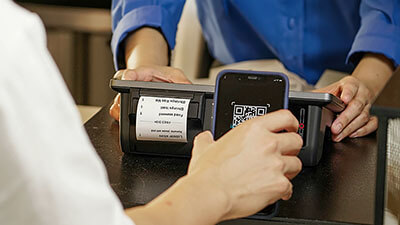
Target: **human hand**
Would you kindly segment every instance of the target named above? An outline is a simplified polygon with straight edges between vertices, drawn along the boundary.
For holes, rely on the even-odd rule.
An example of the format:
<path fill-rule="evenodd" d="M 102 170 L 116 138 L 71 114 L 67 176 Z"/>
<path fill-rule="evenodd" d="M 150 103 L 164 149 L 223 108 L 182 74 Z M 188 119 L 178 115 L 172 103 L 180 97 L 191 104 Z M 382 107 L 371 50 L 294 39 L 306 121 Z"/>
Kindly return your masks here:
<path fill-rule="evenodd" d="M 315 90 L 317 92 L 325 92 L 330 93 L 340 98 L 346 105 L 345 110 L 339 114 L 332 124 L 331 129 L 333 141 L 339 142 L 348 136 L 352 138 L 364 136 L 376 130 L 378 125 L 378 121 L 376 117 L 370 117 L 369 111 L 376 96 L 372 90 L 371 90 L 358 79 L 353 76 L 347 76 L 339 81 L 323 88 Z"/>
<path fill-rule="evenodd" d="M 218 140 L 214 141 L 211 133 L 207 131 L 200 134 L 195 138 L 192 156 L 188 171 L 188 177 L 203 177 L 203 183 L 208 186 L 212 186 L 221 191 L 213 191 L 213 193 L 223 192 L 228 203 L 222 220 L 237 218 L 251 215 L 280 199 L 287 200 L 292 196 L 292 185 L 289 180 L 300 172 L 302 165 L 297 155 L 302 145 L 302 138 L 297 134 L 298 122 L 294 116 L 287 110 L 280 110 L 245 122 L 230 131 Z M 278 133 L 284 130 L 288 132 Z"/>
<path fill-rule="evenodd" d="M 117 71 L 114 77 L 115 79 L 143 81 L 156 82 L 178 83 L 189 84 L 191 83 L 185 76 L 181 70 L 176 68 L 165 66 L 157 66 L 154 65 L 150 66 L 142 66 L 135 69 L 129 69 L 121 70 Z M 119 120 L 120 106 L 120 93 L 114 99 L 114 101 L 109 111 L 110 115 L 116 120 Z"/>

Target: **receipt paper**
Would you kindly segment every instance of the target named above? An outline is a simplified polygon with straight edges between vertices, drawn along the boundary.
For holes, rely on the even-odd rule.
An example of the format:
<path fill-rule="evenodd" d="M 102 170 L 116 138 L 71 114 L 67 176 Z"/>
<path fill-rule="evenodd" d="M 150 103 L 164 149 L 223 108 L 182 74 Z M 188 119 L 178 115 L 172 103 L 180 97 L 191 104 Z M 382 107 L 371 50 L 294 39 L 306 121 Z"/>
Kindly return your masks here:
<path fill-rule="evenodd" d="M 187 116 L 190 99 L 155 97 L 141 96 L 138 102 L 136 118 L 136 140 L 157 141 L 182 142 L 187 142 Z"/>

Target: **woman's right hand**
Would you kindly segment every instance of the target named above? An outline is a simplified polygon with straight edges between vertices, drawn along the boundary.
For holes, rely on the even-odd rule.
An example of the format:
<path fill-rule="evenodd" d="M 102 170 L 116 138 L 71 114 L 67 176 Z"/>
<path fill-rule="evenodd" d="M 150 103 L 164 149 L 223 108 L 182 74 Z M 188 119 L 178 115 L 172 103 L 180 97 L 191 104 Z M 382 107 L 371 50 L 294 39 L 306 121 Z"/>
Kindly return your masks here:
<path fill-rule="evenodd" d="M 185 224 L 199 225 L 210 224 L 216 224 L 222 221 L 251 215 L 280 199 L 287 200 L 292 196 L 292 185 L 290 180 L 300 172 L 302 165 L 300 160 L 297 156 L 302 145 L 302 138 L 297 134 L 298 122 L 294 116 L 287 110 L 280 110 L 246 121 L 228 132 L 215 142 L 210 132 L 206 131 L 200 134 L 195 138 L 193 151 L 187 175 L 181 178 L 167 190 L 149 203 L 143 206 L 136 207 L 126 210 L 127 215 L 137 224 L 172 224 L 176 225 Z"/>
<path fill-rule="evenodd" d="M 141 66 L 135 69 L 129 69 L 121 70 L 117 71 L 114 77 L 115 79 L 126 80 L 146 81 L 151 82 L 162 82 L 175 83 L 190 84 L 191 82 L 187 79 L 182 70 L 176 68 L 165 66 L 160 66 L 153 65 L 149 66 Z M 109 111 L 110 114 L 114 119 L 119 121 L 120 107 L 120 93 L 114 99 L 114 101 Z"/>
<path fill-rule="evenodd" d="M 218 140 L 214 141 L 211 133 L 207 131 L 200 134 L 195 138 L 193 151 L 187 177 L 190 180 L 201 180 L 196 186 L 201 189 L 200 185 L 206 185 L 211 191 L 210 196 L 220 193 L 224 193 L 226 205 L 222 208 L 226 210 L 221 220 L 238 218 L 251 215 L 280 199 L 287 200 L 292 196 L 292 185 L 290 180 L 300 172 L 303 165 L 297 156 L 303 143 L 302 138 L 296 133 L 298 126 L 298 121 L 289 110 L 280 110 L 247 121 L 230 131 Z"/>

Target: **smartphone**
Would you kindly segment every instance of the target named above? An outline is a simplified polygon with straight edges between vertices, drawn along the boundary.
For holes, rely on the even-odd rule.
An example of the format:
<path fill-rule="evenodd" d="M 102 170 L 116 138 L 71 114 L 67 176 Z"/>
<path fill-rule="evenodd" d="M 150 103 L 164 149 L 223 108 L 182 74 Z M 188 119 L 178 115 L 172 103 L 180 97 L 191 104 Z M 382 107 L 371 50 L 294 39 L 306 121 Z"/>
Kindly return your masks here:
<path fill-rule="evenodd" d="M 280 109 L 288 109 L 288 90 L 289 84 L 287 76 L 281 73 L 271 72 L 232 70 L 224 70 L 219 73 L 217 77 L 214 96 L 213 132 L 214 139 L 217 140 L 228 131 L 243 122 L 256 116 L 260 116 Z"/>
<path fill-rule="evenodd" d="M 259 116 L 281 109 L 288 109 L 288 92 L 289 82 L 287 76 L 281 73 L 271 72 L 232 70 L 224 70 L 219 73 L 217 77 L 214 96 L 213 130 L 212 130 L 215 141 L 231 129 L 237 126 L 241 123 L 254 117 Z M 264 219 L 274 216 L 277 212 L 279 204 L 275 203 L 265 208 L 249 218 Z"/>

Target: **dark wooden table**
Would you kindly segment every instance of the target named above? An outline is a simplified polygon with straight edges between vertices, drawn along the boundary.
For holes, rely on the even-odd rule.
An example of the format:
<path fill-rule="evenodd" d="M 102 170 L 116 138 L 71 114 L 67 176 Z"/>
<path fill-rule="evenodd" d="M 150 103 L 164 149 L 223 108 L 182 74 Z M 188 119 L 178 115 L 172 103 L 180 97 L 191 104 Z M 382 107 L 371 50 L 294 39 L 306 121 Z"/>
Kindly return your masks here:
<path fill-rule="evenodd" d="M 105 0 L 101 1 L 95 0 L 81 0 L 77 1 L 65 0 L 16 0 L 16 2 L 23 3 L 32 3 L 50 5 L 64 6 L 73 7 L 82 7 L 95 8 L 99 8 L 110 9 L 112 1 L 110 0 Z"/>
<path fill-rule="evenodd" d="M 293 180 L 294 192 L 290 200 L 281 202 L 278 216 L 269 221 L 250 220 L 246 219 L 225 222 L 222 224 L 373 224 L 374 218 L 375 183 L 376 176 L 377 144 L 375 134 L 366 137 L 346 140 L 341 143 L 335 143 L 327 142 L 324 147 L 324 153 L 321 161 L 317 167 L 306 168 Z M 109 117 L 107 106 L 86 123 L 85 127 L 94 146 L 106 166 L 111 186 L 117 194 L 125 208 L 147 203 L 165 190 L 179 178 L 185 174 L 188 166 L 188 159 L 149 156 L 125 155 L 121 150 L 119 144 L 119 125 Z"/>

